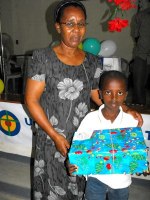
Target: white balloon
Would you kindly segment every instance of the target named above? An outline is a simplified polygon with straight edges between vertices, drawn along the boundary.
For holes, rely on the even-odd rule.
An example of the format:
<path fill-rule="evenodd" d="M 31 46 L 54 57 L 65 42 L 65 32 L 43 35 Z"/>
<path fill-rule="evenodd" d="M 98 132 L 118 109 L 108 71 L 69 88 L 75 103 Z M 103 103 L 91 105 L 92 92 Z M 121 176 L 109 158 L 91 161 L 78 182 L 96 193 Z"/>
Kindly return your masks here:
<path fill-rule="evenodd" d="M 111 56 L 116 52 L 117 48 L 116 43 L 114 41 L 110 40 L 106 40 L 102 42 L 101 45 L 101 49 L 98 55 L 104 57 L 110 57 Z"/>

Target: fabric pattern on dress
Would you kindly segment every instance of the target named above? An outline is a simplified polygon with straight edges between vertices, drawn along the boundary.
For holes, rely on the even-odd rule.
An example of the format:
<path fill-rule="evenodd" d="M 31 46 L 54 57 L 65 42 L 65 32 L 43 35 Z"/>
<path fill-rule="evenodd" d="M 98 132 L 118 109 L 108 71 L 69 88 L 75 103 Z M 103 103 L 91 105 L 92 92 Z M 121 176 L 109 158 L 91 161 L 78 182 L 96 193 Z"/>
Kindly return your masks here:
<path fill-rule="evenodd" d="M 98 58 L 87 52 L 84 61 L 80 66 L 69 66 L 61 62 L 57 57 L 54 51 L 49 47 L 47 48 L 34 51 L 31 65 L 28 69 L 28 77 L 30 78 L 34 77 L 34 80 L 39 81 L 43 81 L 38 77 L 45 77 L 46 88 L 41 98 L 41 104 L 49 120 L 57 132 L 65 137 L 70 143 L 74 133 L 77 129 L 81 121 L 90 110 L 90 94 L 91 88 L 94 89 L 98 88 L 99 78 L 102 71 L 102 66 Z M 37 134 L 35 155 L 34 172 L 34 183 L 33 187 L 35 200 L 82 200 L 85 187 L 85 178 L 82 176 L 73 176 L 71 177 L 67 175 L 65 164 L 65 159 L 57 150 L 54 143 L 48 135 L 39 127 Z"/>

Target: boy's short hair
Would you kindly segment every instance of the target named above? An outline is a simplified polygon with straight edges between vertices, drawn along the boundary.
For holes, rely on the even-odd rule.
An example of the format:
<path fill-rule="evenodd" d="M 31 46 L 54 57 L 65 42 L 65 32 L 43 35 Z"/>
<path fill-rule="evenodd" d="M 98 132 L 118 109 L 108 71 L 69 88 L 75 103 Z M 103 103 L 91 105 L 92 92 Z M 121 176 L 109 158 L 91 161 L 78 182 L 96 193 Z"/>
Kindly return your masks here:
<path fill-rule="evenodd" d="M 109 71 L 105 71 L 101 74 L 99 84 L 99 89 L 102 90 L 105 83 L 108 79 L 112 79 L 123 80 L 125 84 L 126 88 L 126 92 L 128 89 L 128 81 L 126 76 L 122 72 L 115 70 L 111 70 Z"/>

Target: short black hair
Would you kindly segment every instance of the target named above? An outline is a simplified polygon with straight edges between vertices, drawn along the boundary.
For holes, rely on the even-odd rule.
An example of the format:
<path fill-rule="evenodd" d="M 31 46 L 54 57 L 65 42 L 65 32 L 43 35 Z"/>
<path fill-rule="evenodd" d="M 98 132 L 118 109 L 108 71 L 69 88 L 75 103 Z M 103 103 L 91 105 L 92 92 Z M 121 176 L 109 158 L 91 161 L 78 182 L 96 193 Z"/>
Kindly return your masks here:
<path fill-rule="evenodd" d="M 85 19 L 87 18 L 86 11 L 86 10 L 83 4 L 78 0 L 63 0 L 59 2 L 56 7 L 54 11 L 54 22 L 60 23 L 61 18 L 63 14 L 65 8 L 71 6 L 78 7 L 82 9 L 84 13 L 85 17 Z"/>
<path fill-rule="evenodd" d="M 99 84 L 99 89 L 102 90 L 104 86 L 107 81 L 107 80 L 112 79 L 123 80 L 125 84 L 126 88 L 126 92 L 128 89 L 128 80 L 126 76 L 122 72 L 115 70 L 111 70 L 109 71 L 105 71 L 101 74 Z"/>

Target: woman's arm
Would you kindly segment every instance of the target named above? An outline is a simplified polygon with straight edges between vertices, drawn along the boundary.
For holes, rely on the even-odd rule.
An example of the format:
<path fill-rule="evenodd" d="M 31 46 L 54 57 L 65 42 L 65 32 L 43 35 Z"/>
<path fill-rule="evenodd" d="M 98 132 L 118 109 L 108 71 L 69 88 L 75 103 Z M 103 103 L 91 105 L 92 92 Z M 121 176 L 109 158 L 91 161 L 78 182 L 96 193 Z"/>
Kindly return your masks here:
<path fill-rule="evenodd" d="M 91 90 L 91 97 L 92 101 L 98 105 L 99 106 L 103 104 L 99 96 L 99 90 L 97 89 L 93 90 Z"/>
<path fill-rule="evenodd" d="M 68 150 L 70 146 L 68 142 L 63 136 L 56 132 L 56 131 L 51 124 L 46 115 L 43 109 L 40 104 L 40 98 L 45 88 L 45 82 L 43 81 L 38 81 L 30 79 L 27 79 L 25 94 L 25 103 L 32 117 L 36 122 L 51 138 L 54 142 L 58 151 L 64 156 L 66 156 L 67 152 L 67 148 Z"/>
<path fill-rule="evenodd" d="M 123 111 L 133 116 L 138 122 L 138 126 L 141 127 L 143 124 L 143 119 L 140 113 L 135 110 L 131 108 L 130 108 L 124 104 L 122 106 Z"/>

